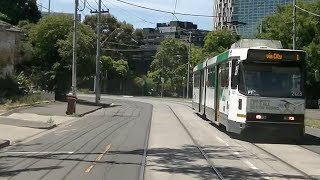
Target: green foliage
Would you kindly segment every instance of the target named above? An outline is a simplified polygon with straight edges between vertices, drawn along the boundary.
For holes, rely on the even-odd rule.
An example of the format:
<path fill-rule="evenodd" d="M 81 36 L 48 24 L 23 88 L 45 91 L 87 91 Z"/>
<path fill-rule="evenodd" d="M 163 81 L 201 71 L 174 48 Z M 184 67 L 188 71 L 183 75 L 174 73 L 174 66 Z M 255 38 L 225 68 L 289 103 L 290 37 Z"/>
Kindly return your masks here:
<path fill-rule="evenodd" d="M 204 51 L 208 53 L 212 56 L 218 55 L 219 54 L 230 48 L 230 47 L 234 42 L 238 41 L 240 37 L 230 30 L 225 29 L 221 29 L 223 30 L 220 30 L 209 32 L 205 38 Z"/>
<path fill-rule="evenodd" d="M 143 87 L 145 83 L 144 79 L 140 77 L 136 77 L 135 79 L 134 77 L 134 83 L 137 87 L 142 88 Z"/>
<path fill-rule="evenodd" d="M 133 52 L 122 52 L 104 50 L 109 48 L 122 49 L 138 48 L 134 46 L 143 44 L 143 35 L 142 30 L 134 30 L 133 25 L 125 22 L 121 22 L 117 20 L 113 15 L 108 14 L 106 15 L 101 15 L 101 28 L 102 32 L 101 37 L 102 46 L 101 44 L 102 51 L 102 55 L 107 55 L 115 59 L 121 59 L 128 60 L 132 53 Z M 96 30 L 97 15 L 93 15 L 91 16 L 86 16 L 86 17 L 83 23 L 89 25 L 95 32 Z M 133 46 L 127 46 L 132 44 Z"/>
<path fill-rule="evenodd" d="M 20 20 L 28 20 L 31 22 L 36 22 L 41 18 L 41 14 L 37 7 L 36 0 L 3 0 L 1 1 L 0 2 L 0 19 L 12 24 L 17 25 Z"/>
<path fill-rule="evenodd" d="M 117 77 L 122 80 L 126 78 L 129 72 L 129 69 L 128 62 L 122 59 L 121 59 L 117 61 L 115 61 L 114 60 L 113 65 L 114 73 L 115 71 Z"/>
<path fill-rule="evenodd" d="M 297 35 L 296 48 L 305 50 L 307 52 L 308 56 L 306 64 L 306 82 L 307 98 L 320 98 L 320 84 L 315 81 L 314 74 L 315 70 L 320 70 L 320 64 L 319 60 L 320 50 L 320 29 L 319 18 L 304 12 L 297 9 L 297 22 L 296 26 L 297 30 Z M 263 29 L 262 33 L 257 35 L 258 38 L 271 39 L 280 40 L 285 48 L 292 49 L 292 3 L 287 6 L 279 7 L 275 14 L 271 16 L 266 17 L 263 22 Z M 298 1 L 298 6 L 308 10 L 317 14 L 320 14 L 320 0 L 313 3 Z"/>
<path fill-rule="evenodd" d="M 4 98 L 8 98 L 16 96 L 22 96 L 27 94 L 31 92 L 33 87 L 32 88 L 32 83 L 29 78 L 25 76 L 23 72 L 22 71 L 19 75 L 15 76 L 8 76 L 4 78 L 1 78 L 0 81 L 1 86 L 0 87 L 0 99 Z"/>
<path fill-rule="evenodd" d="M 157 51 L 155 58 L 151 64 L 150 69 L 148 73 L 148 77 L 152 79 L 158 92 L 160 92 L 161 86 L 161 76 L 165 79 L 164 87 L 164 91 L 165 95 L 173 96 L 177 96 L 181 91 L 182 87 L 183 77 L 186 77 L 187 63 L 187 49 L 186 45 L 179 41 L 174 39 L 169 38 L 163 41 Z"/>
<path fill-rule="evenodd" d="M 11 21 L 10 20 L 10 18 L 6 15 L 0 12 L 0 20 L 7 22 Z"/>
<path fill-rule="evenodd" d="M 109 56 L 102 56 L 101 59 L 101 68 L 102 72 L 104 72 L 108 71 L 109 73 L 113 72 L 113 66 L 114 60 Z"/>
<path fill-rule="evenodd" d="M 88 26 L 83 24 L 80 24 L 78 29 L 77 36 L 77 43 L 78 47 L 77 52 L 77 76 L 80 77 L 88 77 L 94 74 L 95 72 L 95 52 L 96 38 L 95 34 L 92 29 Z M 67 38 L 65 39 L 60 39 L 57 44 L 58 44 L 59 49 L 58 50 L 59 54 L 62 59 L 62 61 L 67 62 L 70 64 L 72 63 L 73 53 L 72 49 L 73 47 L 73 33 L 74 32 L 70 31 Z"/>
<path fill-rule="evenodd" d="M 191 62 L 190 60 L 191 67 L 193 67 L 200 63 L 201 63 L 206 60 L 207 57 L 209 57 L 209 53 L 205 52 L 203 48 L 195 47 L 191 49 Z"/>
<path fill-rule="evenodd" d="M 43 89 L 51 91 L 55 91 L 56 98 L 64 100 L 66 92 L 70 91 L 71 83 L 71 73 L 73 54 L 72 47 L 73 49 L 73 22 L 72 17 L 61 15 L 57 16 L 48 16 L 43 18 L 35 25 L 29 25 L 31 24 L 21 22 L 23 28 L 25 28 L 27 33 L 27 38 L 26 47 L 30 48 L 33 55 L 33 60 L 25 63 L 24 67 L 29 67 L 29 73 L 34 79 L 41 83 L 36 83 Z M 93 75 L 95 71 L 95 34 L 91 28 L 87 25 L 79 24 L 77 34 L 77 77 L 81 80 L 89 77 Z"/>

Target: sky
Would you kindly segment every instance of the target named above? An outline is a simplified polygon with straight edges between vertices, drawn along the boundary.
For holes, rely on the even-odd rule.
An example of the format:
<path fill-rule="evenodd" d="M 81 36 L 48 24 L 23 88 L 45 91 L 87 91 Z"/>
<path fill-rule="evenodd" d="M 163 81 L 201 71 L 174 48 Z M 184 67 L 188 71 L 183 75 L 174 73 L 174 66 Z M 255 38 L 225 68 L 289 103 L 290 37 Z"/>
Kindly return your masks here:
<path fill-rule="evenodd" d="M 213 26 L 213 19 L 209 17 L 195 17 L 179 15 L 175 17 L 171 14 L 167 14 L 148 10 L 124 4 L 115 0 L 102 0 L 103 4 L 101 9 L 109 9 L 110 13 L 116 17 L 120 21 L 125 21 L 131 24 L 136 28 L 155 28 L 157 23 L 164 23 L 169 22 L 173 20 L 186 21 L 192 22 L 198 25 L 198 29 L 212 30 Z M 213 0 L 177 0 L 177 4 L 175 12 L 193 14 L 199 14 L 213 16 Z M 156 9 L 173 12 L 174 10 L 176 0 L 122 0 L 130 3 L 146 7 Z M 73 13 L 75 1 L 73 0 L 51 0 L 51 11 L 60 12 Z M 90 9 L 95 10 L 98 6 L 97 4 L 98 0 L 87 0 L 86 8 L 81 13 L 82 17 L 90 14 Z M 48 5 L 49 0 L 37 0 L 37 3 L 43 5 L 42 11 L 47 11 Z M 80 9 L 83 9 L 83 0 L 79 0 L 80 4 Z"/>

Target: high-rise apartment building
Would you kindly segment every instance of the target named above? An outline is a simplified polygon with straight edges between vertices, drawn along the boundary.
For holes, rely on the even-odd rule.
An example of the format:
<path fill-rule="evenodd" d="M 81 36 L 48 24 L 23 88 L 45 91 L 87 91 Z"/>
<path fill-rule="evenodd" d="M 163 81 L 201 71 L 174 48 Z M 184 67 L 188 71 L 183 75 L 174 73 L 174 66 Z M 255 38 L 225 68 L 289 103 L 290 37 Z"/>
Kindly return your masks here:
<path fill-rule="evenodd" d="M 251 38 L 259 32 L 259 28 L 262 22 L 262 19 L 267 16 L 274 13 L 279 5 L 284 5 L 292 2 L 292 0 L 215 0 L 214 7 L 214 15 L 216 16 L 214 19 L 214 29 L 219 29 L 223 27 L 234 30 L 243 38 Z"/>
<path fill-rule="evenodd" d="M 233 5 L 232 0 L 214 0 L 214 16 L 215 16 L 213 21 L 214 27 L 214 29 L 219 29 L 224 28 L 233 29 L 233 25 L 231 24 L 230 24 L 233 12 Z"/>

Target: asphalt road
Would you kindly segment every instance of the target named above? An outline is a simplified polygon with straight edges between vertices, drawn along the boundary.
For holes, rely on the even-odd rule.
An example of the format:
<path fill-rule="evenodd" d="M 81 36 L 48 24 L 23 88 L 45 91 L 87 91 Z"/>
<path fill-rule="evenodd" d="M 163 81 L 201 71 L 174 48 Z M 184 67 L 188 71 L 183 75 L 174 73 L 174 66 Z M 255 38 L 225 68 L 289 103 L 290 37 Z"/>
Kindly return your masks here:
<path fill-rule="evenodd" d="M 114 101 L 115 106 L 97 111 L 65 127 L 58 129 L 29 142 L 8 148 L 0 150 L 0 179 L 21 179 L 25 180 L 48 179 L 128 179 L 138 179 L 140 174 L 143 161 L 145 142 L 148 135 L 148 129 L 152 114 L 152 105 L 146 103 L 117 100 Z"/>

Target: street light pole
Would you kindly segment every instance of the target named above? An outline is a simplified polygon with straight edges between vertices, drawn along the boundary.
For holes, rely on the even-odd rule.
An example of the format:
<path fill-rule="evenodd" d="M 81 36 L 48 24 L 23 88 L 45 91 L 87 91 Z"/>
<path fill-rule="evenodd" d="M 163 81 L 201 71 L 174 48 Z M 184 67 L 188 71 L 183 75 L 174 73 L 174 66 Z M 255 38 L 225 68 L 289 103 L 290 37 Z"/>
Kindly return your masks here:
<path fill-rule="evenodd" d="M 71 90 L 72 88 L 72 94 L 75 95 L 76 95 L 76 73 L 77 57 L 77 47 L 76 49 L 77 41 L 77 35 L 78 13 L 77 15 L 78 7 L 78 0 L 75 0 L 75 2 L 74 23 L 73 40 L 73 52 L 72 69 L 72 85 Z"/>
<path fill-rule="evenodd" d="M 296 48 L 296 0 L 293 0 L 293 20 L 292 18 L 293 22 L 293 30 L 292 30 L 293 35 L 292 39 L 293 37 L 293 50 L 297 49 Z"/>
<path fill-rule="evenodd" d="M 192 33 L 190 30 L 189 35 L 189 44 L 188 57 L 188 61 L 187 65 L 188 63 L 187 72 L 187 88 L 186 92 L 187 94 L 186 96 L 188 100 L 189 96 L 189 87 L 190 71 L 190 67 L 191 51 L 191 37 Z"/>

